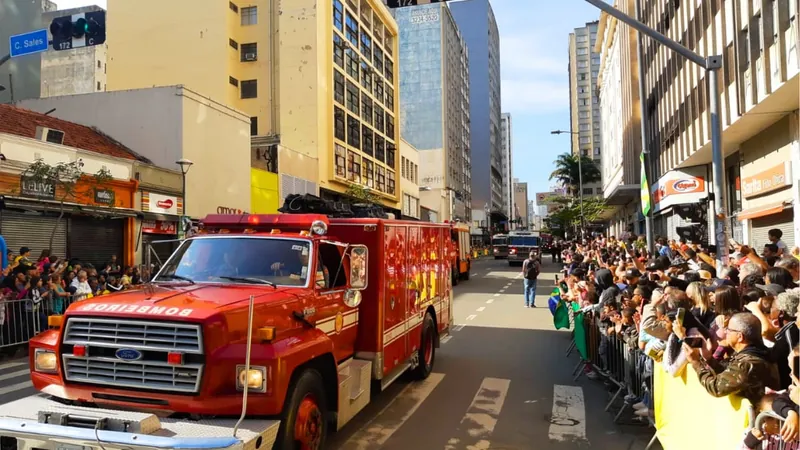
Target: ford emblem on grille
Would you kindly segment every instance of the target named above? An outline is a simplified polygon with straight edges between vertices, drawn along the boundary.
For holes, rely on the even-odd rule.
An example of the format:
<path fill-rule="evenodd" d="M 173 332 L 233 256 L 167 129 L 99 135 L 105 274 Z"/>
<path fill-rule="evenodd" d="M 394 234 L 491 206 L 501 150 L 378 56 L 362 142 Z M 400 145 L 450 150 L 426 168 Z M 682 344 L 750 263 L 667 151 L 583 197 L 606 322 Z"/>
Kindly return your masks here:
<path fill-rule="evenodd" d="M 133 349 L 126 348 L 122 348 L 115 351 L 115 356 L 119 359 L 127 361 L 136 361 L 141 359 L 143 355 L 140 351 Z"/>

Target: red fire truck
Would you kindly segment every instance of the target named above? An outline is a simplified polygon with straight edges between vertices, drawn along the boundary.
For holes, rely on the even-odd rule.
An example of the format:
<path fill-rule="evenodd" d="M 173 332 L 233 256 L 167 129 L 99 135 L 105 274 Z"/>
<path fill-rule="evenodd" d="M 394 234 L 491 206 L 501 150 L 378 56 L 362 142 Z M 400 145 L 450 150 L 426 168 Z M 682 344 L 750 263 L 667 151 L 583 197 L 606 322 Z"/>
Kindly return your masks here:
<path fill-rule="evenodd" d="M 449 225 L 378 219 L 341 219 L 309 214 L 274 215 L 211 215 L 201 222 L 200 233 L 182 242 L 151 282 L 142 289 L 93 298 L 72 304 L 63 316 L 51 318 L 54 328 L 30 340 L 30 357 L 32 384 L 44 394 L 4 405 L 0 418 L 3 449 L 113 450 L 192 449 L 323 449 L 327 432 L 343 427 L 374 395 L 407 371 L 422 380 L 432 372 L 439 340 L 449 332 L 452 316 L 451 260 L 453 251 Z"/>
<path fill-rule="evenodd" d="M 470 276 L 471 264 L 470 233 L 469 226 L 463 223 L 457 222 L 450 222 L 451 230 L 451 238 L 454 250 L 452 265 L 452 281 L 453 285 L 457 285 L 460 280 L 469 280 Z"/>

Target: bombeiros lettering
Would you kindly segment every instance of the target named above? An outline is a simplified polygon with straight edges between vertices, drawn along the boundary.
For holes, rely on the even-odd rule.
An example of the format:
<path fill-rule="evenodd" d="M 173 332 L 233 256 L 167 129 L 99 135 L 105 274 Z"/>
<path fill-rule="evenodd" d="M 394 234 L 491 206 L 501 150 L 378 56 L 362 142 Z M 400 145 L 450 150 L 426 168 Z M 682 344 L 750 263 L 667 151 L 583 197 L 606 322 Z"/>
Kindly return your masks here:
<path fill-rule="evenodd" d="M 83 306 L 78 310 L 85 312 L 114 312 L 169 316 L 188 317 L 192 314 L 193 309 L 173 307 L 153 306 L 96 303 Z"/>

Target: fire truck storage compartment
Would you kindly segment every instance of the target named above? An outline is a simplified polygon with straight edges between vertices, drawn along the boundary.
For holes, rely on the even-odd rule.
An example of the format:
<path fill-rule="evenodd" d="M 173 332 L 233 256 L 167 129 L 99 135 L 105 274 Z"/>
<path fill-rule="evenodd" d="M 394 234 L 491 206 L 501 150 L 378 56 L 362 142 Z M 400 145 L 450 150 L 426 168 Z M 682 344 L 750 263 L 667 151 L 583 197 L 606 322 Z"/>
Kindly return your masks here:
<path fill-rule="evenodd" d="M 441 333 L 450 321 L 450 228 L 444 224 L 421 224 L 417 222 L 376 219 L 330 219 L 330 234 L 345 242 L 366 245 L 370 252 L 368 264 L 368 285 L 363 294 L 364 300 L 359 307 L 359 318 L 360 326 L 356 346 L 358 352 L 370 354 L 382 354 L 383 367 L 373 367 L 375 378 L 382 379 L 401 369 L 411 354 L 420 348 L 422 326 L 428 305 L 433 306 L 437 317 L 433 319 L 440 324 L 437 331 Z"/>
<path fill-rule="evenodd" d="M 58 222 L 56 213 L 22 212 L 7 210 L 3 209 L 0 222 L 0 232 L 5 240 L 8 249 L 17 255 L 21 247 L 27 247 L 31 249 L 31 259 L 36 261 L 43 250 L 48 248 L 52 235 L 53 237 L 53 245 L 50 253 L 63 259 L 67 254 L 67 217 Z"/>
<path fill-rule="evenodd" d="M 102 265 L 110 261 L 112 255 L 117 255 L 119 261 L 124 261 L 123 251 L 124 247 L 124 230 L 125 218 L 99 218 L 87 216 L 74 216 L 70 219 L 69 236 L 69 256 L 83 263 L 89 263 L 99 270 L 103 269 Z"/>

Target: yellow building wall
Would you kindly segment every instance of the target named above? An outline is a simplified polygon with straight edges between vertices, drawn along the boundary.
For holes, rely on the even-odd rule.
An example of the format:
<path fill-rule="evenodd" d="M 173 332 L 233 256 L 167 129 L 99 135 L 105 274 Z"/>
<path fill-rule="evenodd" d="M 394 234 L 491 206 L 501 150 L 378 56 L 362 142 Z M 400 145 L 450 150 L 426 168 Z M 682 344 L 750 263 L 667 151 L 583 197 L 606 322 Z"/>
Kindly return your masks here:
<path fill-rule="evenodd" d="M 158 0 L 108 0 L 107 27 L 107 90 L 121 90 L 157 86 L 184 85 L 224 104 L 228 104 L 228 70 L 225 64 L 219 64 L 227 58 L 229 36 L 227 22 L 219 18 L 233 13 L 228 7 L 228 2 L 216 0 L 170 0 L 166 2 Z"/>
<path fill-rule="evenodd" d="M 183 90 L 184 95 L 183 108 L 183 126 L 181 131 L 183 138 L 183 156 L 194 162 L 187 174 L 187 197 L 186 202 L 188 214 L 193 217 L 202 217 L 210 213 L 216 213 L 219 207 L 246 210 L 251 208 L 251 182 L 250 171 L 251 154 L 249 117 L 234 110 L 211 102 L 199 95 Z M 237 176 L 220 177 L 219 173 L 237 174 Z"/>
<path fill-rule="evenodd" d="M 276 213 L 281 204 L 279 189 L 279 175 L 274 173 L 258 169 L 251 169 L 251 205 L 250 212 L 256 214 L 272 214 Z"/>

